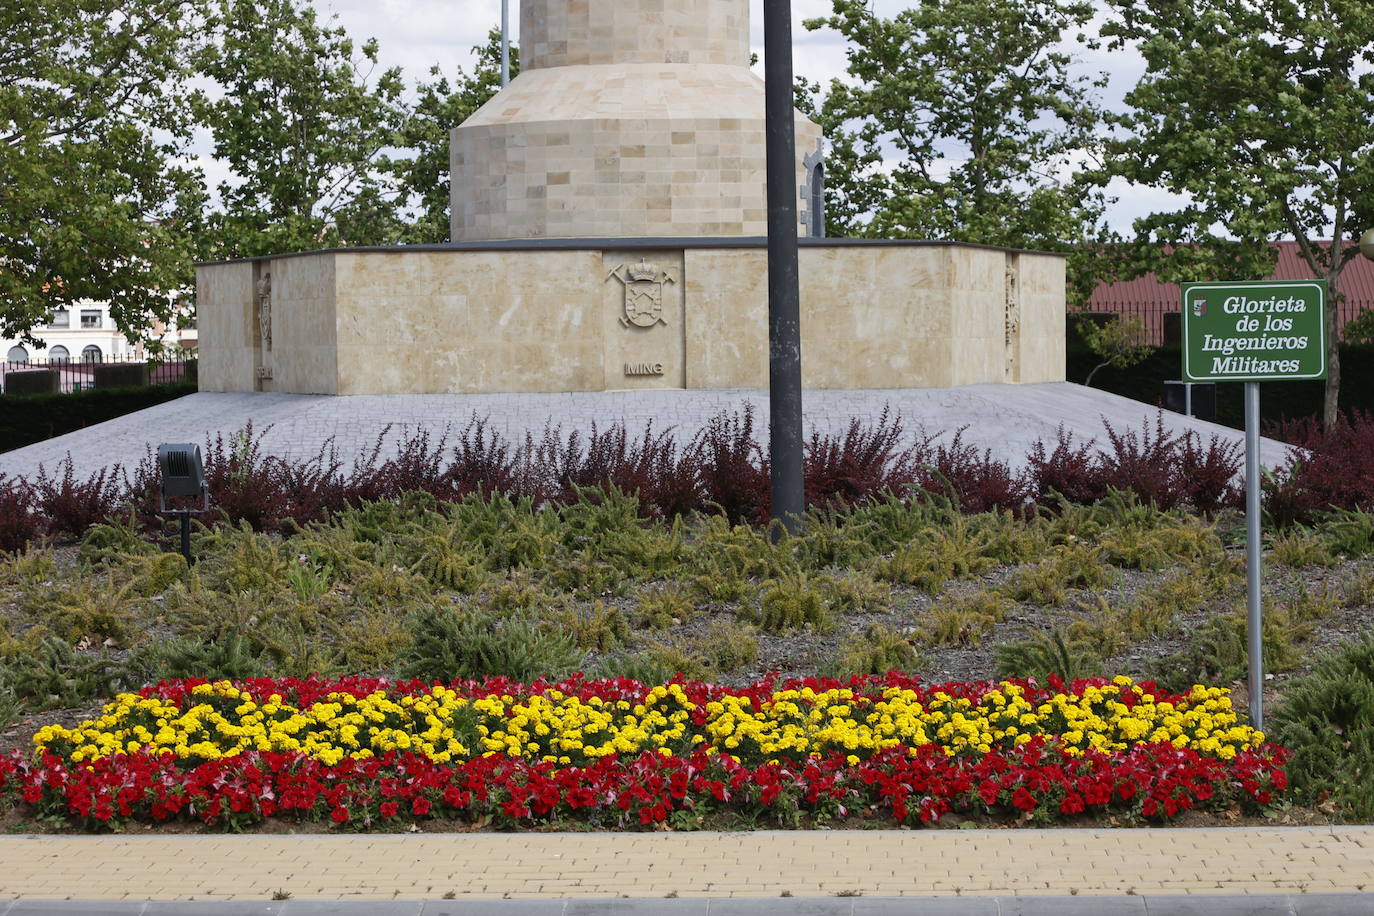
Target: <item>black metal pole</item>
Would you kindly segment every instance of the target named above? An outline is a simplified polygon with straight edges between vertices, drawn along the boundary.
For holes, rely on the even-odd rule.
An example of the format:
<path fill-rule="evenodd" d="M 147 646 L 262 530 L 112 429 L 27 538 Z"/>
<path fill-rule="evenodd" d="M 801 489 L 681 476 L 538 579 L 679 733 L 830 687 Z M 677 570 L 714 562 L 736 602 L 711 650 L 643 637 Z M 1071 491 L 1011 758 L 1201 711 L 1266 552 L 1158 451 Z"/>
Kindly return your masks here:
<path fill-rule="evenodd" d="M 768 261 L 771 506 L 771 517 L 795 534 L 805 508 L 802 466 L 802 400 L 798 265 L 797 258 L 798 185 L 795 154 L 790 0 L 764 0 L 764 35 Z"/>
<path fill-rule="evenodd" d="M 190 511 L 183 510 L 178 513 L 180 516 L 180 545 L 182 554 L 186 561 L 188 566 L 194 564 L 194 560 L 191 552 L 190 541 Z"/>

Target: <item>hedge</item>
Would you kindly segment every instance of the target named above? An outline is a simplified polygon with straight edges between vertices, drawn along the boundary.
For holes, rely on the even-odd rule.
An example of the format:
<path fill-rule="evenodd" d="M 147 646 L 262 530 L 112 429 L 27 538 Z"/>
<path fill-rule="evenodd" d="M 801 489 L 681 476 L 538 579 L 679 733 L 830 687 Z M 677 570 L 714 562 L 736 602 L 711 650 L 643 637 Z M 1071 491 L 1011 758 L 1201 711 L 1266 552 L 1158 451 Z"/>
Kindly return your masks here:
<path fill-rule="evenodd" d="M 7 451 L 90 426 L 187 395 L 198 391 L 196 382 L 182 382 L 147 387 L 98 389 L 62 394 L 14 395 L 0 396 L 0 451 Z"/>

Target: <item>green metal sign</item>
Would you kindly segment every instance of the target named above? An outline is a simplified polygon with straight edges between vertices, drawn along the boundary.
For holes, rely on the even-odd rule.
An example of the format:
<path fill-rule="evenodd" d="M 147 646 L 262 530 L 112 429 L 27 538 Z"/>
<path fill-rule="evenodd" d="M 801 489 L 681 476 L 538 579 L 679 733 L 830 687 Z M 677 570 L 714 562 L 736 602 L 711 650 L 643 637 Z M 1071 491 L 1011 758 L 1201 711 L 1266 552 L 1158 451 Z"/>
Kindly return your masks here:
<path fill-rule="evenodd" d="M 1278 282 L 1209 282 L 1182 285 L 1183 378 L 1188 381 L 1263 381 L 1325 379 L 1326 375 L 1326 288 L 1324 280 Z"/>

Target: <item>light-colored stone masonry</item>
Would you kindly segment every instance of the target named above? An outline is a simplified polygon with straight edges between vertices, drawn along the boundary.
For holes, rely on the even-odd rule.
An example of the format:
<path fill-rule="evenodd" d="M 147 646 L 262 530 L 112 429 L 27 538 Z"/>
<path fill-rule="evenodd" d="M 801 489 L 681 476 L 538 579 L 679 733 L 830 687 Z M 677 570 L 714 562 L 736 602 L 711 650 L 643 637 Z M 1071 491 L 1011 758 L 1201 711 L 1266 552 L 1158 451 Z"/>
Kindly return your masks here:
<path fill-rule="evenodd" d="M 762 241 L 667 239 L 469 244 L 416 249 L 326 251 L 288 257 L 199 265 L 197 298 L 201 319 L 200 390 L 348 394 L 455 393 L 760 388 L 767 385 L 767 253 Z M 804 384 L 815 389 L 918 388 L 996 382 L 1032 383 L 1064 380 L 1064 263 L 1061 256 L 952 243 L 835 241 L 810 242 L 799 250 Z M 263 311 L 270 316 L 270 347 L 263 341 Z M 270 301 L 264 302 L 262 278 L 270 274 Z"/>
<path fill-rule="evenodd" d="M 520 6 L 522 70 L 514 80 L 451 133 L 451 237 L 453 241 L 536 238 L 757 236 L 767 234 L 763 82 L 749 69 L 748 0 L 523 0 Z M 800 234 L 811 234 L 811 183 L 815 181 L 821 134 L 818 125 L 795 113 L 796 183 Z"/>

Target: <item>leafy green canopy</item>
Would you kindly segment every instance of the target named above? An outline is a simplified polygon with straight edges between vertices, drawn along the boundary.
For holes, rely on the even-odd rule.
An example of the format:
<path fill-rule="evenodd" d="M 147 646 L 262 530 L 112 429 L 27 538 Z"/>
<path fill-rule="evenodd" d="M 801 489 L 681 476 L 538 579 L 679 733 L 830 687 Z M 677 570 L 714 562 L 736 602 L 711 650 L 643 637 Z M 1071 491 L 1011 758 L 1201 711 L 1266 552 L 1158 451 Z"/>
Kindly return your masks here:
<path fill-rule="evenodd" d="M 834 80 L 816 113 L 832 145 L 826 164 L 827 226 L 830 233 L 957 240 L 1064 250 L 1094 235 L 1105 206 L 1104 196 L 1081 186 L 1071 175 L 1079 161 L 1093 156 L 1101 113 L 1091 94 L 1101 82 L 1072 74 L 1061 40 L 1089 23 L 1094 5 L 1070 0 L 921 0 L 888 20 L 875 15 L 862 0 L 833 0 L 833 15 L 806 21 L 808 29 L 833 28 L 850 41 L 847 81 Z"/>
<path fill-rule="evenodd" d="M 1313 276 L 1327 279 L 1333 305 L 1340 294 L 1340 271 L 1357 253 L 1356 238 L 1374 222 L 1374 6 L 1366 0 L 1107 0 L 1114 15 L 1102 30 L 1113 47 L 1135 42 L 1146 60 L 1147 72 L 1127 96 L 1128 112 L 1111 118 L 1119 132 L 1109 146 L 1110 162 L 1103 179 L 1114 176 L 1187 196 L 1192 202 L 1172 212 L 1156 213 L 1137 221 L 1136 272 L 1155 268 L 1166 281 L 1263 277 L 1272 269 L 1274 254 L 1267 241 L 1293 237 Z M 1325 411 L 1328 423 L 1334 418 L 1340 379 L 1334 307 L 1328 318 L 1329 374 Z"/>
<path fill-rule="evenodd" d="M 56 308 L 84 298 L 108 299 L 114 320 L 127 331 L 147 327 L 151 319 L 169 321 L 189 282 L 191 233 L 204 198 L 198 175 L 181 160 L 191 129 L 182 76 L 193 52 L 204 39 L 205 23 L 189 0 L 12 0 L 0 5 L 0 246 L 0 335 L 35 340 L 31 332 Z"/>
<path fill-rule="evenodd" d="M 448 132 L 493 95 L 499 84 L 499 36 L 491 33 L 473 72 L 444 77 L 435 69 L 408 94 L 397 69 L 378 71 L 376 42 L 355 45 L 338 25 L 320 21 L 306 0 L 216 0 L 210 5 L 178 0 L 17 0 L 0 8 L 0 260 L 0 334 L 31 339 L 53 309 L 83 298 L 109 300 L 116 325 L 132 340 L 191 301 L 194 260 L 262 255 L 331 246 L 445 241 L 448 237 Z M 212 202 L 204 176 L 191 160 L 191 138 L 197 129 L 209 137 L 213 156 L 226 173 Z"/>
<path fill-rule="evenodd" d="M 203 52 L 196 68 L 213 81 L 215 89 L 195 94 L 196 117 L 211 130 L 215 158 L 228 166 L 231 174 L 218 188 L 223 209 L 208 218 L 205 255 L 218 258 L 262 255 L 297 250 L 392 241 L 398 232 L 391 188 L 383 167 L 382 151 L 393 144 L 403 116 L 400 103 L 403 87 L 399 69 L 389 69 L 369 81 L 377 60 L 377 42 L 369 41 L 356 50 L 342 28 L 318 23 L 314 10 L 294 0 L 218 0 L 218 40 Z"/>

